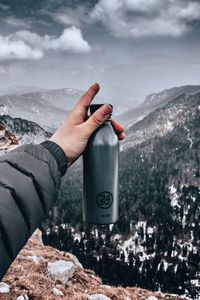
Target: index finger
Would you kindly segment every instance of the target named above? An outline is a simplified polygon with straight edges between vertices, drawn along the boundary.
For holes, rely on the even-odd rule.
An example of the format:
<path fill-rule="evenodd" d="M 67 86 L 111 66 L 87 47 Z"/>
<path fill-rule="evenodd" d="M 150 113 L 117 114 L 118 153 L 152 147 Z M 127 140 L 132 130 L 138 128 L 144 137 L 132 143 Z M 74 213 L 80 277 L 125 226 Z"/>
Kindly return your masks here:
<path fill-rule="evenodd" d="M 92 101 L 95 96 L 98 92 L 100 88 L 99 84 L 98 83 L 94 83 L 81 97 L 79 101 L 77 102 L 76 106 L 81 106 L 87 108 L 88 108 L 88 107 Z"/>

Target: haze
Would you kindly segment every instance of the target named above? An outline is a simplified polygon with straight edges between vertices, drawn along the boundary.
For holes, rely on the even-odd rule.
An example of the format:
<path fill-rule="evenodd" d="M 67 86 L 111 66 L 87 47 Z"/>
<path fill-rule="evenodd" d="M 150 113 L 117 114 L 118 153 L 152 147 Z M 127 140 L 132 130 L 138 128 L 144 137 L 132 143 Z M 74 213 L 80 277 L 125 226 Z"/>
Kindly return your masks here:
<path fill-rule="evenodd" d="M 119 104 L 126 103 L 130 107 L 142 101 L 147 94 L 175 86 L 179 86 L 187 84 L 199 84 L 200 62 L 200 1 L 181 0 L 173 1 L 152 0 L 150 1 L 136 0 L 62 1 L 38 0 L 14 1 L 0 1 L 0 88 L 16 85 L 34 86 L 54 89 L 65 87 L 75 88 L 79 90 L 84 90 L 95 81 L 99 82 L 101 86 L 101 96 L 107 101 L 116 100 Z"/>

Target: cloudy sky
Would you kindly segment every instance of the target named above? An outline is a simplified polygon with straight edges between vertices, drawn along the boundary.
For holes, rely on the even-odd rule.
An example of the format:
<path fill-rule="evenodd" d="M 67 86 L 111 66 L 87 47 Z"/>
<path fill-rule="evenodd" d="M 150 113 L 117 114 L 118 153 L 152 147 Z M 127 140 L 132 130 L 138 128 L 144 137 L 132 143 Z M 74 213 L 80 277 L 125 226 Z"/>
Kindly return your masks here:
<path fill-rule="evenodd" d="M 142 100 L 146 94 L 175 86 L 190 84 L 199 84 L 200 72 L 200 1 L 196 0 L 83 0 L 0 0 L 0 88 L 13 85 L 26 85 L 53 88 L 68 87 L 84 90 L 92 83 L 96 81 L 101 84 L 101 96 L 112 100 L 136 102 Z"/>

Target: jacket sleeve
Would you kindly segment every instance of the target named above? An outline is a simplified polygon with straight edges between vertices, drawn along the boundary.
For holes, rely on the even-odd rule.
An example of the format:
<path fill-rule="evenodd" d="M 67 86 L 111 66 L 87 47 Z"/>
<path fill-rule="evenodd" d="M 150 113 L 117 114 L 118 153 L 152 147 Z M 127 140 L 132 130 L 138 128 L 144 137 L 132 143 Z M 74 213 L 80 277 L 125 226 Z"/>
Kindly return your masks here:
<path fill-rule="evenodd" d="M 2 279 L 11 264 L 19 252 L 25 244 L 31 235 L 47 215 L 49 211 L 56 199 L 57 193 L 60 186 L 61 177 L 64 173 L 59 162 L 63 164 L 65 157 L 62 161 L 63 155 L 62 150 L 57 144 L 47 141 L 38 145 L 28 144 L 18 147 L 6 154 L 0 156 L 0 280 Z M 64 164 L 66 169 L 67 164 Z"/>

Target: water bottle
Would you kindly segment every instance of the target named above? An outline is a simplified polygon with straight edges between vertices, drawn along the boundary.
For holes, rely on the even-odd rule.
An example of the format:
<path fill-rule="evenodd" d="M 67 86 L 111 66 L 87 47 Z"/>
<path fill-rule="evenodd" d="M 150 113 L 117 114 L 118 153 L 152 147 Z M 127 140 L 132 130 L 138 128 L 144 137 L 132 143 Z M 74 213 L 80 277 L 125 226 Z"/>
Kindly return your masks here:
<path fill-rule="evenodd" d="M 119 144 L 118 137 L 111 124 L 111 116 L 106 122 L 93 132 L 88 142 L 85 150 L 83 154 L 83 220 L 88 223 L 95 224 L 110 224 L 114 223 L 119 219 L 118 177 L 119 161 Z M 90 106 L 90 114 L 92 114 L 104 104 L 94 104 Z"/>

